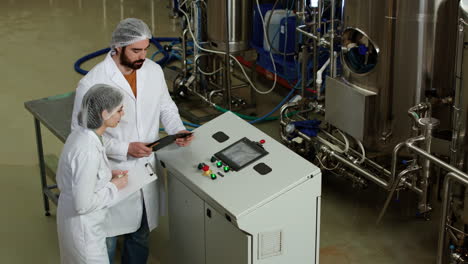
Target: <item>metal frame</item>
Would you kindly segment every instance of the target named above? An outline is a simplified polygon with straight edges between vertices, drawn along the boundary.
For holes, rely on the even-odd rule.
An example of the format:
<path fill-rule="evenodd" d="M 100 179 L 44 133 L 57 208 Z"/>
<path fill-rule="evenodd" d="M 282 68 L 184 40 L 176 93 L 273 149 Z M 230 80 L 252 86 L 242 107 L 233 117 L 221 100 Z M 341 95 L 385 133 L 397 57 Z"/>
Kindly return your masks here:
<path fill-rule="evenodd" d="M 57 206 L 59 195 L 53 191 L 57 189 L 57 184 L 50 184 L 47 179 L 46 164 L 44 156 L 43 140 L 42 137 L 41 124 L 45 127 L 62 142 L 65 142 L 71 130 L 70 119 L 73 108 L 74 96 L 74 92 L 30 101 L 24 103 L 25 108 L 31 113 L 34 119 L 35 136 L 36 140 L 38 160 L 39 164 L 39 171 L 41 183 L 41 191 L 43 198 L 44 210 L 46 216 L 50 216 L 50 201 Z"/>
<path fill-rule="evenodd" d="M 41 128 L 39 119 L 35 117 L 34 120 L 37 147 L 39 163 L 39 167 L 41 180 L 41 189 L 43 196 L 44 208 L 46 216 L 50 216 L 50 209 L 49 198 L 56 206 L 58 203 L 58 195 L 50 191 L 57 188 L 56 184 L 52 185 L 48 185 L 47 180 L 45 168 L 45 164 L 41 132 Z"/>

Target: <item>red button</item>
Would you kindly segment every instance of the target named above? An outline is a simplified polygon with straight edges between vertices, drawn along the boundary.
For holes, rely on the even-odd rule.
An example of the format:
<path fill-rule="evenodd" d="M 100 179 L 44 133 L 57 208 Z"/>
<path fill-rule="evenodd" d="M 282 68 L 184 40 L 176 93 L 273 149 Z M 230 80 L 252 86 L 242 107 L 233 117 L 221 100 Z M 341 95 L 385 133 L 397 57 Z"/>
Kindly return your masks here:
<path fill-rule="evenodd" d="M 208 171 L 209 170 L 209 166 L 208 165 L 204 165 L 206 166 L 203 166 L 202 170 L 204 171 Z"/>
<path fill-rule="evenodd" d="M 262 140 L 259 141 L 260 144 L 264 144 L 266 141 L 262 139 Z"/>

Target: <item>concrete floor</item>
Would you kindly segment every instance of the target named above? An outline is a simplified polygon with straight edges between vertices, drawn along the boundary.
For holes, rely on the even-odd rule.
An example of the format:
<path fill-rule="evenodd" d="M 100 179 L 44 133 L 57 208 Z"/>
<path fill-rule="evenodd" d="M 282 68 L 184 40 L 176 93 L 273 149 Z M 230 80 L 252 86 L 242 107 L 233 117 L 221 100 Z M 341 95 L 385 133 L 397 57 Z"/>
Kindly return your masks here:
<path fill-rule="evenodd" d="M 0 201 L 2 212 L 0 219 L 0 255 L 3 263 L 59 263 L 54 206 L 51 217 L 45 217 L 43 211 L 32 115 L 24 109 L 23 102 L 73 91 L 81 76 L 73 70 L 73 64 L 77 58 L 107 46 L 114 26 L 124 17 L 139 17 L 148 23 L 155 36 L 178 36 L 177 22 L 169 18 L 168 0 L 1 0 L 0 5 L 0 75 L 2 80 L 0 102 L 0 121 L 3 125 L 0 134 L 0 166 L 3 189 L 0 193 Z M 369 263 L 391 264 L 395 263 L 402 264 L 435 263 L 437 236 L 437 209 L 430 222 L 415 218 L 415 205 L 411 194 L 401 195 L 399 203 L 392 203 L 383 223 L 376 228 L 375 221 L 386 194 L 375 186 L 362 190 L 353 189 L 348 181 L 332 176 L 324 175 L 323 186 L 321 228 L 321 264 L 365 264 Z M 167 218 L 163 218 L 161 226 L 151 234 L 151 263 L 168 264 L 168 243 Z M 45 152 L 58 155 L 63 144 L 44 128 L 43 132 Z M 277 124 L 260 124 L 261 129 L 276 137 L 278 132 Z M 84 69 L 90 69 L 99 59 L 83 64 Z M 268 104 L 275 105 L 279 97 L 270 97 Z"/>

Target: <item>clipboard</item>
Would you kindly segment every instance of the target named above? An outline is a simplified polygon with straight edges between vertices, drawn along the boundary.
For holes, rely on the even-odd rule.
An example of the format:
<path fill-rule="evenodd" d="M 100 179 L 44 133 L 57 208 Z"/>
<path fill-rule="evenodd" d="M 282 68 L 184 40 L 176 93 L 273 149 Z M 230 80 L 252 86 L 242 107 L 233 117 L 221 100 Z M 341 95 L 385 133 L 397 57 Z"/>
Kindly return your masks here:
<path fill-rule="evenodd" d="M 152 148 L 153 152 L 163 148 L 173 143 L 177 138 L 181 138 L 190 137 L 193 133 L 194 132 L 191 132 L 187 133 L 178 133 L 180 134 L 169 135 L 149 144 L 145 145 L 148 147 Z"/>
<path fill-rule="evenodd" d="M 154 170 L 150 164 L 151 163 L 145 163 L 145 165 L 139 165 L 135 167 L 128 171 L 128 184 L 122 189 L 118 191 L 117 196 L 111 203 L 109 206 L 112 206 L 125 199 L 134 193 L 138 191 L 146 185 L 158 179 L 157 175 L 155 174 Z"/>

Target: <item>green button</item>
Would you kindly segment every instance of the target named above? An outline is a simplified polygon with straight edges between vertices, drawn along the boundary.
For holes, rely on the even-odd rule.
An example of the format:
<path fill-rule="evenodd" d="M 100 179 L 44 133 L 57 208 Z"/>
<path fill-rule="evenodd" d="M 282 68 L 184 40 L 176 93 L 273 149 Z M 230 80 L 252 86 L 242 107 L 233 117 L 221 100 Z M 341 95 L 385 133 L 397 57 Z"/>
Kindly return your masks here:
<path fill-rule="evenodd" d="M 223 168 L 225 172 L 228 172 L 230 170 L 229 166 L 224 166 L 224 168 Z"/>
<path fill-rule="evenodd" d="M 213 179 L 213 180 L 217 178 L 216 174 L 211 174 L 210 177 L 211 175 L 211 179 Z"/>
<path fill-rule="evenodd" d="M 219 161 L 216 163 L 217 167 L 221 167 L 223 165 L 221 161 Z"/>
<path fill-rule="evenodd" d="M 203 167 L 204 166 L 203 163 L 199 163 L 198 165 L 198 169 L 200 169 L 200 171 Z"/>
<path fill-rule="evenodd" d="M 216 157 L 212 156 L 211 158 L 211 162 L 215 162 L 217 160 Z"/>

